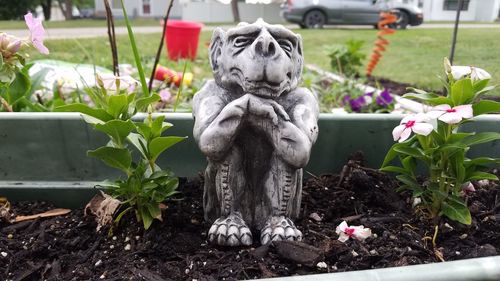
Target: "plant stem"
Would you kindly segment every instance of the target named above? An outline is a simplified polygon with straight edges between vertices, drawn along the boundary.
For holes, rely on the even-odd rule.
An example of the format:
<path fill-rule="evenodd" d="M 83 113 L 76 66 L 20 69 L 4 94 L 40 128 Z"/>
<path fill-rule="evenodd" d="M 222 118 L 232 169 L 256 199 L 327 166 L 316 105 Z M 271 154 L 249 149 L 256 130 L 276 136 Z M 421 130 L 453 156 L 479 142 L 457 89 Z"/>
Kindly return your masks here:
<path fill-rule="evenodd" d="M 165 35 L 167 27 L 167 23 L 171 9 L 173 5 L 174 0 L 170 0 L 170 2 L 166 13 L 164 18 L 163 19 L 163 31 L 161 37 L 160 43 L 156 54 L 155 59 L 152 70 L 148 87 L 149 92 L 151 92 L 152 88 L 152 84 L 155 76 L 155 72 L 160 59 L 161 52 L 164 44 Z"/>
<path fill-rule="evenodd" d="M 4 107 L 6 111 L 11 112 L 13 112 L 12 106 L 10 106 L 6 100 L 1 97 L 0 96 L 0 101 L 3 106 Z"/>
<path fill-rule="evenodd" d="M 114 75 L 119 76 L 118 57 L 117 49 L 115 32 L 113 16 L 111 10 L 109 3 L 109 0 L 104 0 L 104 4 L 106 12 L 107 26 L 108 36 L 110 44 L 112 54 L 113 66 L 113 71 Z"/>
<path fill-rule="evenodd" d="M 133 52 L 141 83 L 143 93 L 146 97 L 150 95 L 147 85 L 144 72 L 138 51 L 134 34 L 132 30 L 128 16 L 125 8 L 124 1 L 120 0 L 121 2 L 124 18 L 127 28 L 128 34 Z"/>

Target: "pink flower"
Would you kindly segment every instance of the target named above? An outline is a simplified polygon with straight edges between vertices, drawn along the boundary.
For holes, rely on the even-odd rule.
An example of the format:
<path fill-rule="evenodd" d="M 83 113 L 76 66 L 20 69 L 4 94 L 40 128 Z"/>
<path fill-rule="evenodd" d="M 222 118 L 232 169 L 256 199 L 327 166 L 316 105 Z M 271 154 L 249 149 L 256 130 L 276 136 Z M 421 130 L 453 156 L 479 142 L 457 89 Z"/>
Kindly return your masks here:
<path fill-rule="evenodd" d="M 33 15 L 29 12 L 24 16 L 25 20 L 26 23 L 30 31 L 30 38 L 32 43 L 37 50 L 41 53 L 46 55 L 49 54 L 49 51 L 46 46 L 45 47 L 43 43 L 43 39 L 45 32 L 45 31 L 43 27 L 42 22 L 40 19 L 33 18 Z"/>
<path fill-rule="evenodd" d="M 161 90 L 160 90 L 159 94 L 161 101 L 162 102 L 166 103 L 170 103 L 172 100 L 172 96 L 169 90 L 167 89 L 163 89 Z"/>
<path fill-rule="evenodd" d="M 461 105 L 451 108 L 451 106 L 447 104 L 443 104 L 435 107 L 427 114 L 433 118 L 437 118 L 439 120 L 448 124 L 456 124 L 460 122 L 464 119 L 473 118 L 473 112 L 472 105 L 469 104 L 465 105 Z"/>
<path fill-rule="evenodd" d="M 427 123 L 428 117 L 424 114 L 420 113 L 415 115 L 411 115 L 404 117 L 399 126 L 395 127 L 392 133 L 394 141 L 402 142 L 408 139 L 412 131 L 417 134 L 427 136 L 432 132 L 433 128 L 432 124 Z"/>
<path fill-rule="evenodd" d="M 347 240 L 351 237 L 352 237 L 358 240 L 362 241 L 371 236 L 372 234 L 371 230 L 368 228 L 364 228 L 364 226 L 348 226 L 347 222 L 345 221 L 344 221 L 337 226 L 336 231 L 336 232 L 339 236 L 338 240 L 342 242 L 348 241 Z"/>
<path fill-rule="evenodd" d="M 117 91 L 126 90 L 129 94 L 135 91 L 135 89 L 139 82 L 130 76 L 116 76 L 112 74 L 97 74 L 97 81 L 98 85 L 107 91 L 112 93 L 116 93 Z"/>
<path fill-rule="evenodd" d="M 21 46 L 22 40 L 16 37 L 9 35 L 5 33 L 0 33 L 0 51 L 3 58 L 7 59 L 11 57 L 16 53 L 18 52 Z"/>
<path fill-rule="evenodd" d="M 461 187 L 463 192 L 467 195 L 469 195 L 476 191 L 475 187 L 474 186 L 471 182 L 468 182 L 464 183 Z"/>

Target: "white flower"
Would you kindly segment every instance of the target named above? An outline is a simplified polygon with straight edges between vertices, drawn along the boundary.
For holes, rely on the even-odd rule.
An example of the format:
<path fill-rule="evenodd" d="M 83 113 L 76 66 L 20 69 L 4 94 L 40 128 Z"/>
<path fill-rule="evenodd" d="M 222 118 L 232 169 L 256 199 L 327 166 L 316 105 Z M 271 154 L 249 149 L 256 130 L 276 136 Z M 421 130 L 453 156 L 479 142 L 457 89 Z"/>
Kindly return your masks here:
<path fill-rule="evenodd" d="M 491 75 L 486 71 L 483 69 L 475 67 L 469 66 L 451 66 L 451 73 L 453 77 L 455 80 L 459 80 L 470 75 L 471 79 L 474 81 L 489 79 L 491 79 Z"/>
<path fill-rule="evenodd" d="M 394 141 L 402 142 L 408 139 L 412 131 L 417 134 L 426 136 L 430 134 L 433 129 L 433 125 L 428 122 L 428 118 L 424 113 L 420 113 L 415 115 L 411 115 L 404 117 L 399 125 L 395 127 L 392 133 Z"/>
<path fill-rule="evenodd" d="M 98 85 L 108 91 L 112 92 L 116 92 L 118 88 L 120 90 L 125 90 L 129 93 L 132 93 L 135 89 L 139 82 L 133 78 L 129 76 L 116 76 L 112 74 L 97 74 L 97 81 Z"/>
<path fill-rule="evenodd" d="M 456 124 L 460 122 L 464 119 L 473 118 L 473 109 L 471 104 L 464 105 L 460 105 L 452 108 L 449 104 L 443 104 L 435 107 L 430 110 L 427 114 L 432 118 L 436 118 L 439 120 L 448 124 Z"/>
<path fill-rule="evenodd" d="M 344 221 L 337 226 L 336 231 L 336 232 L 339 236 L 338 240 L 342 242 L 346 241 L 351 237 L 361 241 L 373 235 L 369 228 L 364 228 L 364 226 L 348 226 L 347 222 L 345 221 Z"/>

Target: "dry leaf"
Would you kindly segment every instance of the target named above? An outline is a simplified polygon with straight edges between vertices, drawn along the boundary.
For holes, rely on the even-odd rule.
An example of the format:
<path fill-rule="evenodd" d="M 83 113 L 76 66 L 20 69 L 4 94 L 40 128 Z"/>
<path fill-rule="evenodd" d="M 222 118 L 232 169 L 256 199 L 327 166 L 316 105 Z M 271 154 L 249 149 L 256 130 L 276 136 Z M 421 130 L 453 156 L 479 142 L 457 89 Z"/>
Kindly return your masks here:
<path fill-rule="evenodd" d="M 96 217 L 95 219 L 98 225 L 97 226 L 96 231 L 100 231 L 101 228 L 106 225 L 111 224 L 113 220 L 114 214 L 122 202 L 121 201 L 110 196 L 101 191 L 100 190 L 100 194 L 96 194 L 85 207 L 85 215 L 93 215 Z"/>
<path fill-rule="evenodd" d="M 32 215 L 24 216 L 20 215 L 15 218 L 15 222 L 19 222 L 23 221 L 36 219 L 63 215 L 67 214 L 71 212 L 71 210 L 69 209 L 56 208 L 45 212 Z"/>
<path fill-rule="evenodd" d="M 4 197 L 0 197 L 0 221 L 11 222 L 12 222 L 13 214 L 13 213 L 10 207 L 11 206 L 9 201 Z"/>

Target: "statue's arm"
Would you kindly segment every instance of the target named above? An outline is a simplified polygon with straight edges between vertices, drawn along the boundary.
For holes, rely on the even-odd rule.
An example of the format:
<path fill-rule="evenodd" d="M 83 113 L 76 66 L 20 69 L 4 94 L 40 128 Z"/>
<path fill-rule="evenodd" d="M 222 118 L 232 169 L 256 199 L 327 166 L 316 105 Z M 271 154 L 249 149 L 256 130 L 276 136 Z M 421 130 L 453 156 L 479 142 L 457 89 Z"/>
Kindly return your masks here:
<path fill-rule="evenodd" d="M 308 163 L 312 146 L 316 140 L 318 135 L 318 127 L 317 122 L 319 113 L 319 109 L 317 101 L 314 95 L 308 90 L 304 88 L 300 88 L 289 94 L 287 101 L 294 103 L 290 105 L 289 114 L 291 120 L 280 119 L 277 128 L 271 128 L 271 130 L 267 130 L 273 140 L 273 144 L 277 153 L 282 159 L 293 167 L 302 168 Z M 268 121 L 267 126 L 271 125 Z"/>
<path fill-rule="evenodd" d="M 212 82 L 208 82 L 207 85 L 196 94 L 193 100 L 193 114 L 195 118 L 195 123 L 193 133 L 195 139 L 202 152 L 211 159 L 215 160 L 222 159 L 232 144 L 247 108 L 247 100 L 243 97 L 232 101 L 226 104 L 226 101 L 221 97 L 225 94 L 222 89 L 217 86 Z"/>

